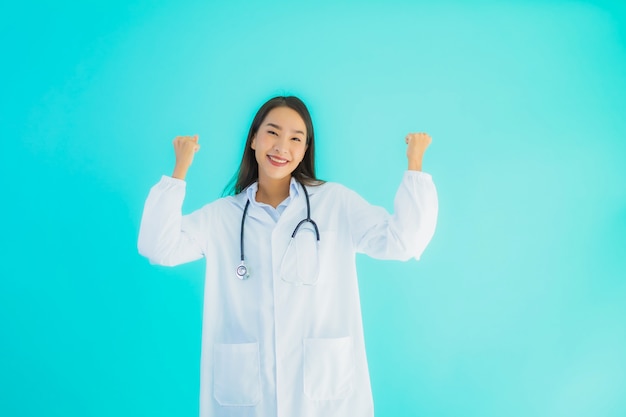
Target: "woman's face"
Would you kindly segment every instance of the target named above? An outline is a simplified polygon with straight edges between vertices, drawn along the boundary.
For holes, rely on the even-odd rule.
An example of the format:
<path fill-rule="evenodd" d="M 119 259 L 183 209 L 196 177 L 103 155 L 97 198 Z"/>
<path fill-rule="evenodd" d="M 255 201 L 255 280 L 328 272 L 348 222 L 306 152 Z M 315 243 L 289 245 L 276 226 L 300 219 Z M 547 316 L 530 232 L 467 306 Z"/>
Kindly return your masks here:
<path fill-rule="evenodd" d="M 259 169 L 259 182 L 283 180 L 290 178 L 291 174 L 297 167 L 304 157 L 307 148 L 306 139 L 307 135 L 305 123 L 296 111 L 288 107 L 278 107 L 273 109 L 268 113 L 251 142 L 251 148 L 254 150 Z"/>

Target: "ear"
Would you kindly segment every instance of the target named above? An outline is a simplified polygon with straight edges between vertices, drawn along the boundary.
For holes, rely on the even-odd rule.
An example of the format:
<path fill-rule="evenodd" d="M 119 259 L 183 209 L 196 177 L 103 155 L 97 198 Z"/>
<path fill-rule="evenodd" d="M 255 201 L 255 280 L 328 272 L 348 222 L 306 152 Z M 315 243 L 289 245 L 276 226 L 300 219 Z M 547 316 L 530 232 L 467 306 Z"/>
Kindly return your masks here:
<path fill-rule="evenodd" d="M 250 147 L 252 148 L 250 149 L 256 150 L 256 143 L 255 145 L 256 138 L 256 134 L 255 134 L 252 139 Z"/>

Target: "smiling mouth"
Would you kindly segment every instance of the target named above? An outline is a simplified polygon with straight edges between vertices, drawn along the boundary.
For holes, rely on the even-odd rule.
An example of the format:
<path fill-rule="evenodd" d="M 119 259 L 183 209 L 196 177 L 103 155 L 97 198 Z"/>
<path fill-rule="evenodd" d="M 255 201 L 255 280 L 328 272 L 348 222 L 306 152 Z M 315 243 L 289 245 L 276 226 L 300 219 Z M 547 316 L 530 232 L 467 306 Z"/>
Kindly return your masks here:
<path fill-rule="evenodd" d="M 273 165 L 276 166 L 282 166 L 286 165 L 289 161 L 285 159 L 270 155 L 268 155 L 268 158 Z"/>

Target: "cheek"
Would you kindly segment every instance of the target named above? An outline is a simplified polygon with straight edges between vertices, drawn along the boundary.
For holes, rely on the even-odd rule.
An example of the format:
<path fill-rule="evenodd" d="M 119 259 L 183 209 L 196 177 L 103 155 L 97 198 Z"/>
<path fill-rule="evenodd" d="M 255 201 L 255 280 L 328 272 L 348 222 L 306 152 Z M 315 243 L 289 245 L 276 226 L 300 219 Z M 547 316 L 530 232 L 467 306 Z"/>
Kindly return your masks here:
<path fill-rule="evenodd" d="M 303 160 L 306 153 L 306 148 L 304 149 L 299 149 L 298 152 L 298 159 L 300 163 Z"/>
<path fill-rule="evenodd" d="M 260 160 L 264 157 L 262 157 L 262 152 L 258 151 L 258 149 L 255 149 L 254 152 L 255 158 L 258 164 L 259 163 L 263 162 Z"/>

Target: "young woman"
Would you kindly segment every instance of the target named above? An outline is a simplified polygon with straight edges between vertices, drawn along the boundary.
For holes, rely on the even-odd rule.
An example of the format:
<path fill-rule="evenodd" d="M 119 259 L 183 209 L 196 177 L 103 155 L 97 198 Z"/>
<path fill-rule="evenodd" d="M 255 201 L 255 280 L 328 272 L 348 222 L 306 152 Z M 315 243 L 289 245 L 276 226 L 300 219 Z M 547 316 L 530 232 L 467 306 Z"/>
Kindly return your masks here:
<path fill-rule="evenodd" d="M 174 139 L 176 163 L 172 177 L 164 176 L 151 190 L 145 205 L 138 241 L 139 252 L 155 264 L 175 265 L 206 257 L 206 273 L 201 364 L 200 416 L 364 417 L 373 415 L 373 405 L 364 342 L 354 254 L 361 252 L 380 259 L 418 259 L 434 234 L 438 208 L 437 193 L 430 175 L 421 171 L 424 152 L 432 140 L 426 133 L 411 133 L 406 136 L 408 164 L 395 198 L 394 215 L 369 204 L 354 192 L 338 184 L 317 180 L 314 168 L 314 130 L 307 107 L 297 97 L 275 97 L 262 106 L 252 122 L 233 195 L 215 201 L 184 217 L 181 210 L 185 192 L 184 178 L 196 152 L 200 149 L 197 136 L 181 136 Z"/>

